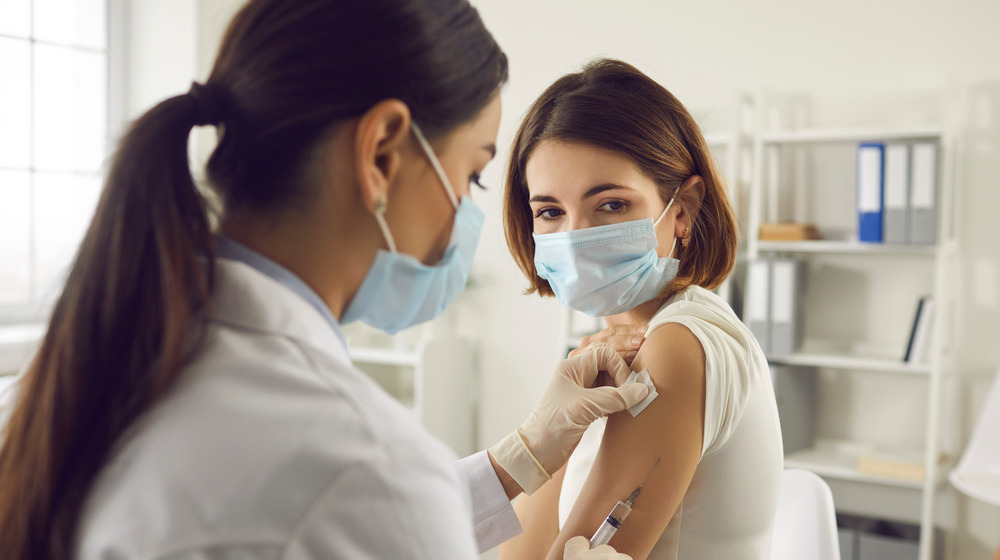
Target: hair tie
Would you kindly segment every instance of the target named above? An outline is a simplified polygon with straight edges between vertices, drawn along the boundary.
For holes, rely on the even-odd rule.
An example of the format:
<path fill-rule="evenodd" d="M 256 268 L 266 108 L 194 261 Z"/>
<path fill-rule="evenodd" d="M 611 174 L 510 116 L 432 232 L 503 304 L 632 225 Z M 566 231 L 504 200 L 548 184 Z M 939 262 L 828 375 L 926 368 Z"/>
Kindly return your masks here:
<path fill-rule="evenodd" d="M 222 107 L 214 88 L 197 82 L 192 82 L 188 95 L 194 100 L 197 110 L 197 121 L 194 126 L 214 126 L 222 123 Z"/>

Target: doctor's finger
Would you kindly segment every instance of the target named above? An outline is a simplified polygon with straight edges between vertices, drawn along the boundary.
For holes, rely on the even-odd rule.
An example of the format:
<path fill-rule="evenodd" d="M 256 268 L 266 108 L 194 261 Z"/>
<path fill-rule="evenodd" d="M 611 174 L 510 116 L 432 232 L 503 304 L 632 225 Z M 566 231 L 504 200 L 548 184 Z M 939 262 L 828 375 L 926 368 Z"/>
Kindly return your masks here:
<path fill-rule="evenodd" d="M 615 386 L 620 386 L 624 384 L 632 371 L 628 364 L 623 357 L 612 348 L 605 344 L 595 346 L 595 357 L 597 361 L 597 370 L 606 372 L 613 380 Z"/>
<path fill-rule="evenodd" d="M 592 346 L 599 343 L 604 343 L 610 346 L 629 362 L 633 358 L 644 341 L 644 335 L 648 326 L 643 324 L 639 325 L 627 324 L 629 325 L 616 325 L 590 335 L 585 336 L 581 339 L 579 347 L 569 353 L 570 358 L 586 351 Z"/>
<path fill-rule="evenodd" d="M 620 388 L 600 387 L 588 390 L 588 396 L 591 406 L 586 409 L 590 414 L 581 420 L 587 425 L 601 417 L 608 416 L 627 409 L 643 401 L 649 393 L 649 388 L 640 383 L 629 383 Z"/>

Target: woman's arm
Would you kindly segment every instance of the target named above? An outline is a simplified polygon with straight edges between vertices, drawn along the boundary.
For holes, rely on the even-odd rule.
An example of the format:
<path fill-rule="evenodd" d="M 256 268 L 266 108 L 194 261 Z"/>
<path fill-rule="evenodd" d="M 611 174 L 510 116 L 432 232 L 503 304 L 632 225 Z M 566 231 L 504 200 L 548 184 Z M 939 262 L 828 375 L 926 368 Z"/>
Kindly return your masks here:
<path fill-rule="evenodd" d="M 559 533 L 558 520 L 558 504 L 565 471 L 565 466 L 553 475 L 552 479 L 545 483 L 538 491 L 531 495 L 523 495 L 514 502 L 514 509 L 523 529 L 522 534 L 500 545 L 498 560 L 543 560 Z M 562 559 L 562 547 L 557 558 Z"/>
<path fill-rule="evenodd" d="M 645 559 L 661 535 L 683 499 L 701 457 L 705 406 L 705 356 L 700 342 L 689 329 L 679 324 L 670 323 L 656 329 L 649 335 L 632 364 L 634 371 L 648 370 L 660 395 L 636 418 L 624 412 L 610 416 L 601 446 L 589 476 L 565 525 L 550 549 L 547 558 L 553 560 L 561 558 L 565 541 L 576 535 L 591 536 L 618 501 L 623 500 L 642 482 L 643 488 L 629 516 L 610 543 L 617 551 L 629 554 L 636 560 Z"/>

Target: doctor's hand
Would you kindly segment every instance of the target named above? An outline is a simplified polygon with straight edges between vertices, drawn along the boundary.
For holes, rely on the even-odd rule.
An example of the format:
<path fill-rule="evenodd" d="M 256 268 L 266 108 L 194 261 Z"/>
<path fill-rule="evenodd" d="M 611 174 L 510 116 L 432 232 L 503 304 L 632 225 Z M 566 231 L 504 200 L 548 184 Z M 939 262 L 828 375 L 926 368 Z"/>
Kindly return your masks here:
<path fill-rule="evenodd" d="M 594 420 L 626 409 L 643 400 L 649 391 L 645 385 L 635 382 L 625 383 L 632 370 L 613 348 L 605 344 L 596 344 L 588 350 L 568 359 L 559 362 L 548 386 L 534 410 L 521 426 L 489 450 L 493 459 L 527 494 L 531 494 L 550 479 L 552 474 L 564 465 L 585 431 Z M 594 386 L 601 373 L 612 382 L 612 386 Z"/>
<path fill-rule="evenodd" d="M 617 553 L 610 545 L 602 545 L 590 550 L 590 542 L 584 536 L 576 536 L 566 542 L 564 550 L 564 560 L 632 560 L 631 556 L 621 553 Z"/>
<path fill-rule="evenodd" d="M 604 343 L 610 346 L 623 357 L 626 363 L 630 366 L 644 340 L 648 325 L 644 324 L 624 324 L 622 325 L 615 325 L 593 334 L 582 337 L 579 347 L 569 353 L 569 357 L 573 357 L 588 350 L 593 346 L 599 343 Z"/>

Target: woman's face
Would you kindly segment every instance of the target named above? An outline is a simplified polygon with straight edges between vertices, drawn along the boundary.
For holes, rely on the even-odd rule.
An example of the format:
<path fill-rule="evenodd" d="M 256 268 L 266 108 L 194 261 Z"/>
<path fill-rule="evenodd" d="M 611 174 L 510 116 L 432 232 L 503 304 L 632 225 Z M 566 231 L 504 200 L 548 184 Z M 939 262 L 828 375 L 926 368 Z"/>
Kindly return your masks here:
<path fill-rule="evenodd" d="M 562 232 L 648 218 L 657 219 L 667 205 L 660 196 L 658 186 L 628 158 L 620 153 L 588 145 L 554 140 L 543 140 L 536 147 L 526 163 L 526 176 L 533 221 L 533 232 L 539 234 Z M 667 256 L 674 238 L 675 222 L 679 207 L 675 203 L 656 228 L 659 245 L 657 249 L 660 256 Z"/>
<path fill-rule="evenodd" d="M 449 243 L 456 212 L 441 181 L 414 137 L 411 143 L 412 155 L 421 171 L 415 179 L 417 184 L 409 188 L 399 189 L 390 197 L 387 215 L 399 251 L 415 256 L 427 265 L 440 261 Z M 500 96 L 496 95 L 487 106 L 471 120 L 431 143 L 432 149 L 440 162 L 458 199 L 471 195 L 470 187 L 496 153 L 496 140 L 501 114 Z"/>

